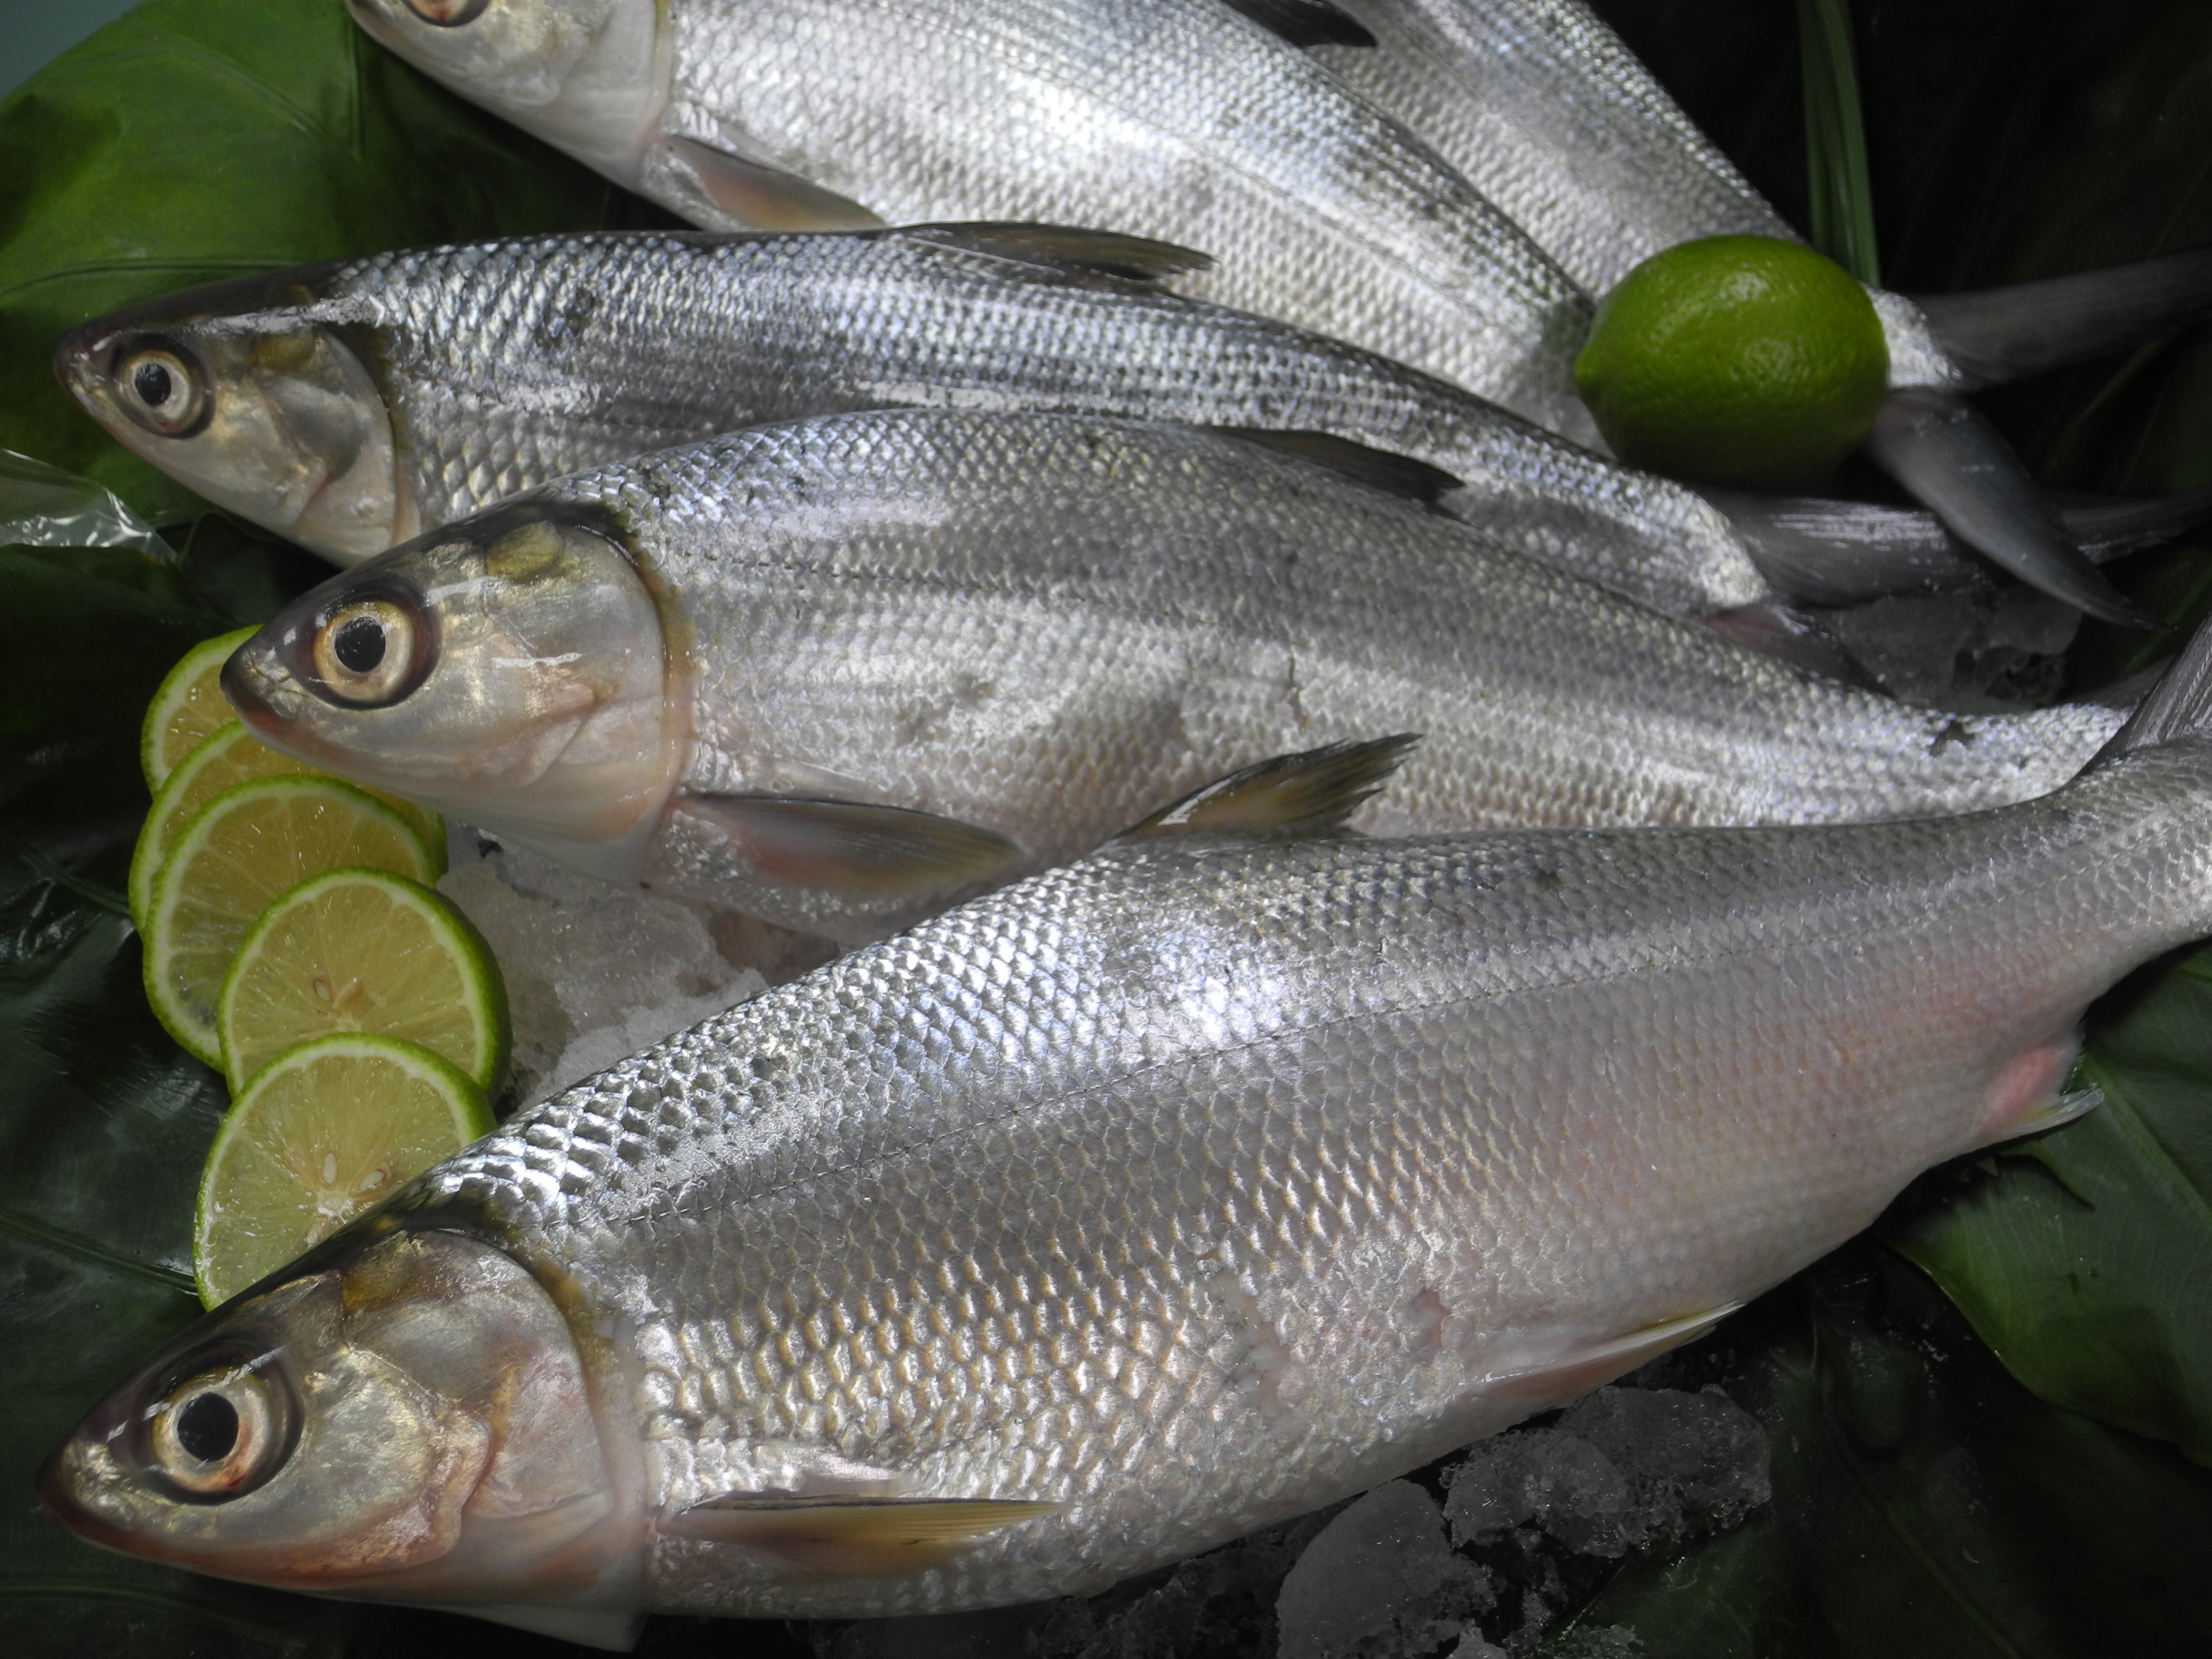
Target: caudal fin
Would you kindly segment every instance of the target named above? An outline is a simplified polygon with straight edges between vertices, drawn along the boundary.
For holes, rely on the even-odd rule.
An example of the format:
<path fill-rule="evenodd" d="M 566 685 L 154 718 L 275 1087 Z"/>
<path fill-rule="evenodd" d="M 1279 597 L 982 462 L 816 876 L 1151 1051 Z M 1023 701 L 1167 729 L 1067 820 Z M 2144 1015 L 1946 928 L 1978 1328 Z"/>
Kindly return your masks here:
<path fill-rule="evenodd" d="M 1965 378 L 1962 390 L 1996 385 L 2130 348 L 2212 313 L 2212 248 L 2197 248 L 2124 265 L 1983 291 L 1915 298 L 1934 343 Z"/>
<path fill-rule="evenodd" d="M 1868 453 L 1963 542 L 2029 585 L 2089 614 L 2125 626 L 2151 629 L 2160 625 L 2113 588 L 2074 541 L 2052 506 L 2002 435 L 1959 397 L 1928 387 L 1907 387 L 1891 392 L 1867 440 Z"/>

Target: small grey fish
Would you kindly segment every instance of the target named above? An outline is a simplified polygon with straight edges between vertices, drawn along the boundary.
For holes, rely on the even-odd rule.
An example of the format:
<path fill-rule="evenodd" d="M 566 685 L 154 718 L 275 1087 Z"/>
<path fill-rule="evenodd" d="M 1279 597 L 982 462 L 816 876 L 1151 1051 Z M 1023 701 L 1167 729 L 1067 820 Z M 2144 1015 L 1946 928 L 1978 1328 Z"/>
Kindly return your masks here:
<path fill-rule="evenodd" d="M 1162 291 L 1152 279 L 1206 264 L 1200 256 L 1141 239 L 1048 227 L 949 224 L 876 232 L 731 236 L 653 232 L 537 238 L 386 254 L 226 283 L 138 305 L 72 330 L 56 347 L 57 373 L 82 405 L 122 442 L 218 503 L 347 564 L 555 477 L 757 422 L 893 405 L 1040 409 L 1330 434 L 1434 465 L 1457 480 L 1441 503 L 1518 548 L 1675 614 L 1700 616 L 1776 598 L 1728 520 L 1690 489 L 1576 447 L 1456 387 L 1322 336 Z"/>
<path fill-rule="evenodd" d="M 705 1023 L 537 1108 L 428 1172 L 390 1204 L 187 1329 L 100 1402 L 41 1472 L 47 1507 L 93 1540 L 201 1570 L 299 1589 L 446 1606 L 617 1646 L 644 1611 L 816 1617 L 943 1611 L 1091 1591 L 1357 1492 L 1604 1382 L 1696 1334 L 1865 1226 L 1921 1170 L 2084 1111 L 2094 1096 L 2063 1096 L 2085 1006 L 2136 965 L 2212 929 L 2212 678 L 2203 640 L 2100 764 L 2047 799 L 1963 817 L 1856 827 L 1506 833 L 1389 841 L 1140 836 L 961 908 Z"/>
<path fill-rule="evenodd" d="M 1268 30 L 1216 0 L 971 0 L 955 7 L 865 0 L 348 0 L 366 31 L 436 79 L 707 228 L 826 229 L 966 219 L 1079 224 L 1162 240 L 1216 255 L 1215 269 L 1184 278 L 1188 292 L 1334 337 L 1452 381 L 1571 437 L 1595 434 L 1568 373 L 1590 317 L 1589 298 L 1508 218 L 1420 142 Z"/>
<path fill-rule="evenodd" d="M 603 876 L 699 892 L 784 924 L 848 939 L 878 934 L 963 894 L 1079 854 L 1169 798 L 1263 756 L 1384 731 L 1426 733 L 1396 787 L 1358 821 L 1382 833 L 1498 825 L 1844 821 L 1960 810 L 2041 794 L 2072 774 L 2119 724 L 2114 710 L 2076 705 L 2015 715 L 1948 716 L 1820 680 L 1505 550 L 1483 532 L 1267 446 L 1217 432 L 1061 416 L 908 410 L 763 427 L 553 483 L 339 575 L 283 611 L 228 665 L 224 690 L 265 741 L 346 776 L 417 799 Z"/>

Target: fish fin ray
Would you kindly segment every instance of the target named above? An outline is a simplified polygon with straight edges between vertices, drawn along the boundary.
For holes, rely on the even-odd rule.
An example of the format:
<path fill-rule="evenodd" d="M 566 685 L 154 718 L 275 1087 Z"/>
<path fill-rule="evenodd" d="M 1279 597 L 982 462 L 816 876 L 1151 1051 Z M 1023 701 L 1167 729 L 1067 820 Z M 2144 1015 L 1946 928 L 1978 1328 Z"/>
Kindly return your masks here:
<path fill-rule="evenodd" d="M 714 205 L 743 224 L 764 231 L 805 232 L 881 228 L 884 221 L 866 207 L 786 171 L 682 136 L 665 139 L 673 157 L 681 161 Z"/>
<path fill-rule="evenodd" d="M 1156 239 L 1083 228 L 1012 222 L 978 222 L 902 226 L 883 234 L 1044 270 L 1062 276 L 1106 276 L 1121 283 L 1154 283 L 1170 276 L 1212 270 L 1215 261 L 1208 254 Z"/>
<path fill-rule="evenodd" d="M 2016 454 L 1987 421 L 1954 394 L 1930 388 L 1909 386 L 1891 392 L 1866 441 L 1871 457 L 1962 540 L 2030 586 L 2095 617 L 2125 626 L 2155 629 L 2160 624 L 2118 592 L 2084 554 Z"/>
<path fill-rule="evenodd" d="M 1322 44 L 1374 47 L 1377 43 L 1371 33 L 1357 19 L 1328 0 L 1224 0 L 1224 3 L 1292 46 L 1301 47 Z"/>
<path fill-rule="evenodd" d="M 1463 487 L 1463 481 L 1448 471 L 1413 458 L 1376 449 L 1332 433 L 1217 425 L 1210 430 L 1306 459 L 1371 488 L 1425 505 L 1434 505 L 1443 495 Z"/>
<path fill-rule="evenodd" d="M 662 1523 L 662 1530 L 678 1536 L 742 1546 L 808 1576 L 831 1577 L 890 1576 L 938 1565 L 994 1532 L 1059 1512 L 1066 1506 L 1057 1502 L 988 1498 L 808 1498 L 733 1493 L 690 1505 Z"/>
<path fill-rule="evenodd" d="M 1401 734 L 1379 739 L 1341 742 L 1304 752 L 1270 758 L 1219 779 L 1156 811 L 1122 835 L 1121 841 L 1176 835 L 1225 835 L 1279 839 L 1323 836 L 1340 832 L 1352 812 L 1378 791 L 1419 739 L 1418 734 Z"/>
<path fill-rule="evenodd" d="M 1597 1387 L 1705 1333 L 1744 1304 L 1735 1302 L 1597 1341 L 1542 1364 L 1497 1375 L 1486 1379 L 1483 1386 L 1485 1395 L 1531 1401 L 1531 1410 L 1569 1400 Z"/>
<path fill-rule="evenodd" d="M 899 898 L 985 885 L 1010 878 L 1026 860 L 1021 847 L 996 831 L 938 815 L 897 806 L 797 797 L 687 794 L 680 806 L 728 836 L 757 873 L 779 882 L 859 897 Z"/>
<path fill-rule="evenodd" d="M 1698 619 L 1705 627 L 1738 645 L 1772 657 L 1805 672 L 1869 690 L 1880 690 L 1879 684 L 1851 653 L 1818 617 L 1802 611 L 1779 604 L 1761 604 L 1713 613 Z"/>
<path fill-rule="evenodd" d="M 2212 313 L 2212 247 L 2199 247 L 2124 264 L 1982 291 L 1914 298 L 1936 345 L 1963 375 L 1966 390 L 1997 385 L 2099 356 L 2121 352 Z"/>

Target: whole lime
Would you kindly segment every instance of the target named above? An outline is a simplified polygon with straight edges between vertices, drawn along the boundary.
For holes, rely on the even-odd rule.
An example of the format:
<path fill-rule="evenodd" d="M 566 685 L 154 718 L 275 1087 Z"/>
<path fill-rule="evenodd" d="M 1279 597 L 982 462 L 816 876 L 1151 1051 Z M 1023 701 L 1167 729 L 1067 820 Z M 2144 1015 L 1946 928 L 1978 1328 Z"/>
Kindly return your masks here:
<path fill-rule="evenodd" d="M 1638 264 L 1602 301 L 1575 369 L 1577 387 L 1613 450 L 1632 465 L 1703 483 L 1763 489 L 1801 488 L 1819 481 L 1863 438 L 1887 394 L 1888 358 L 1881 322 L 1865 289 L 1838 265 L 1805 246 L 1773 238 L 1732 234 L 1679 244 Z"/>

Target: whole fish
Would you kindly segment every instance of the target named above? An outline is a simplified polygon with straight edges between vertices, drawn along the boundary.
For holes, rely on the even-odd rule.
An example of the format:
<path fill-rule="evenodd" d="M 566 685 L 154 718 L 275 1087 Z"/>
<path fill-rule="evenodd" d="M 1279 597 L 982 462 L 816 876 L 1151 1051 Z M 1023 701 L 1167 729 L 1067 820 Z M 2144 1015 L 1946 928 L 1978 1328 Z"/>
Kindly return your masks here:
<path fill-rule="evenodd" d="M 1997 717 L 1936 714 L 1814 678 L 1503 550 L 1480 531 L 1273 447 L 1216 432 L 1062 416 L 905 410 L 764 427 L 556 482 L 345 572 L 292 604 L 232 658 L 223 687 L 264 741 L 349 777 L 420 800 L 595 873 L 709 896 L 778 922 L 848 939 L 878 934 L 969 891 L 1078 854 L 1173 796 L 1266 755 L 1388 731 L 1426 733 L 1396 786 L 1358 821 L 1379 834 L 1505 825 L 1843 821 L 1960 810 L 2041 794 L 2069 775 L 2119 725 L 2116 712 L 2082 705 Z"/>
<path fill-rule="evenodd" d="M 1200 248 L 1220 261 L 1188 291 L 1337 337 L 1446 379 L 1571 437 L 1595 434 L 1568 373 L 1589 319 L 1589 300 L 1519 228 L 1431 151 L 1279 37 L 1216 0 L 973 0 L 954 8 L 864 0 L 347 0 L 365 30 L 439 81 L 708 229 L 824 229 L 957 220 L 1012 220 L 1091 226 Z"/>
<path fill-rule="evenodd" d="M 1153 279 L 1206 263 L 1200 256 L 1142 239 L 1046 227 L 961 224 L 874 232 L 735 236 L 651 232 L 534 238 L 368 257 L 226 283 L 139 305 L 72 330 L 56 348 L 56 372 L 86 409 L 123 443 L 218 503 L 347 564 L 555 477 L 758 422 L 895 405 L 1036 409 L 1328 433 L 1432 464 L 1459 481 L 1441 503 L 1519 548 L 1676 614 L 1698 616 L 1775 600 L 1747 538 L 1693 491 L 1574 447 L 1452 386 L 1316 334 L 1162 291 Z M 1861 548 L 1842 542 L 1844 565 L 1864 562 Z"/>
<path fill-rule="evenodd" d="M 2100 765 L 2047 799 L 1954 818 L 1851 827 L 1492 834 L 1394 841 L 1133 840 L 963 908 L 708 1021 L 528 1112 L 181 1334 L 97 1405 L 41 1474 L 49 1509 L 92 1540 L 204 1571 L 317 1592 L 452 1606 L 616 1645 L 637 1610 L 813 1617 L 939 1611 L 1090 1591 L 1356 1492 L 1595 1385 L 1695 1334 L 1864 1226 L 1922 1170 L 2078 1113 L 2091 1099 L 2063 1096 L 2084 1006 L 2131 968 L 2212 927 L 2212 683 L 2202 642 Z"/>

